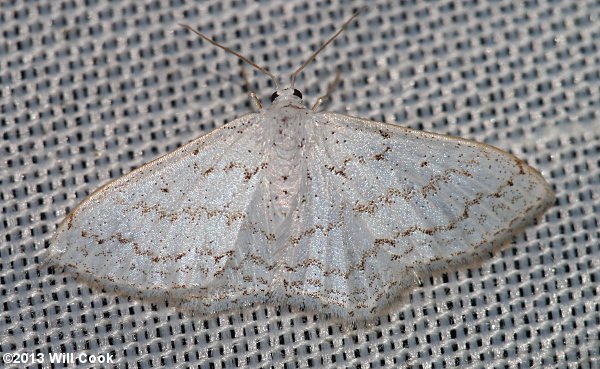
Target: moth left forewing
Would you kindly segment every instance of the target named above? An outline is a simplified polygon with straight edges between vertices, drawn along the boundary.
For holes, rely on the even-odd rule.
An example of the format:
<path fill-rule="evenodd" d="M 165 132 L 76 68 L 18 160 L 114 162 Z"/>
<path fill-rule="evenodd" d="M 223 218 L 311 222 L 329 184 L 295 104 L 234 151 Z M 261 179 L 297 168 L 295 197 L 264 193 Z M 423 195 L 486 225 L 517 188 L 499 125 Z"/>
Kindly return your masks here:
<path fill-rule="evenodd" d="M 253 123 L 257 116 L 253 114 L 242 117 L 106 185 L 85 199 L 60 225 L 48 249 L 50 260 L 85 278 L 109 287 L 116 287 L 123 293 L 188 298 L 196 296 L 210 302 L 214 295 L 229 293 L 231 286 L 238 286 L 240 281 L 226 273 L 238 262 L 236 249 L 237 235 L 242 222 L 246 216 L 246 207 L 252 198 L 263 169 L 263 159 L 261 150 L 256 143 L 261 141 L 260 127 Z"/>
<path fill-rule="evenodd" d="M 292 237 L 295 241 L 286 261 L 291 270 L 303 270 L 309 289 L 299 276 L 290 275 L 298 283 L 297 292 L 310 291 L 316 304 L 322 304 L 333 313 L 366 316 L 386 306 L 389 300 L 414 283 L 415 276 L 464 264 L 502 242 L 551 203 L 553 196 L 547 184 L 538 172 L 514 156 L 490 146 L 463 139 L 423 132 L 331 113 L 317 114 L 314 133 L 317 139 L 308 159 L 307 203 L 301 210 L 303 223 Z M 306 255 L 294 250 L 310 250 Z M 305 270 L 300 265 L 310 265 Z"/>

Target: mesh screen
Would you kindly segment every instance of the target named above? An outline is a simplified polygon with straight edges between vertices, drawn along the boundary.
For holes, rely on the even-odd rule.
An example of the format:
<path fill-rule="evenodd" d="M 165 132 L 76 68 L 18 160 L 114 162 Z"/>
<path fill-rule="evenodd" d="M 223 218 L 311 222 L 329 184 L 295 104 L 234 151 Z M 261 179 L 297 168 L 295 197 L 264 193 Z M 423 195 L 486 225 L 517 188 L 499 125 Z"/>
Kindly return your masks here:
<path fill-rule="evenodd" d="M 0 250 L 0 352 L 29 355 L 4 367 L 50 367 L 50 353 L 110 355 L 114 363 L 79 365 L 131 368 L 179 367 L 220 368 L 378 368 L 383 367 L 600 368 L 599 228 L 600 200 L 600 3 L 596 1 L 490 1 L 462 0 L 370 2 L 370 8 L 300 76 L 297 84 L 311 104 L 324 91 L 340 66 L 342 81 L 325 109 L 416 128 L 479 140 L 512 152 L 542 172 L 556 191 L 557 202 L 538 222 L 481 265 L 426 279 L 408 297 L 370 327 L 348 329 L 306 313 L 294 313 L 287 307 L 258 307 L 211 317 L 193 317 L 166 303 L 156 304 L 103 292 L 43 263 L 44 251 L 60 220 L 87 195 L 101 185 L 255 108 L 248 99 L 238 59 L 200 40 L 176 24 L 186 22 L 282 76 L 287 76 L 360 5 L 351 1 L 167 1 L 58 0 L 50 2 L 0 1 L 0 158 L 1 245 Z M 251 72 L 252 87 L 266 102 L 273 91 L 270 81 L 258 72 Z"/>

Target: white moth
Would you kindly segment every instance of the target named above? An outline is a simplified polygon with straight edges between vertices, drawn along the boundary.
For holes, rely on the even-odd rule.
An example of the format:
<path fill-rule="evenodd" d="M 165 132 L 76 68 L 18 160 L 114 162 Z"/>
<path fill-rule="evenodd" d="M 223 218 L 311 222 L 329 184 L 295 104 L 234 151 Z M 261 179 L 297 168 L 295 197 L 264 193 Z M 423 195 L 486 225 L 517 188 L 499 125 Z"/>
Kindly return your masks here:
<path fill-rule="evenodd" d="M 243 116 L 98 189 L 73 210 L 60 225 L 49 247 L 50 260 L 75 274 L 122 293 L 174 300 L 203 315 L 255 304 L 290 305 L 348 319 L 366 319 L 384 311 L 421 276 L 462 265 L 489 253 L 548 207 L 555 197 L 541 174 L 516 157 L 492 146 L 464 139 L 420 131 L 334 113 L 306 109 L 299 91 L 293 88 L 295 77 L 313 59 L 316 53 L 292 75 L 291 87 L 277 90 L 269 107 Z M 356 15 L 316 52 L 329 44 Z M 240 55 L 236 55 L 264 72 L 273 76 Z"/>

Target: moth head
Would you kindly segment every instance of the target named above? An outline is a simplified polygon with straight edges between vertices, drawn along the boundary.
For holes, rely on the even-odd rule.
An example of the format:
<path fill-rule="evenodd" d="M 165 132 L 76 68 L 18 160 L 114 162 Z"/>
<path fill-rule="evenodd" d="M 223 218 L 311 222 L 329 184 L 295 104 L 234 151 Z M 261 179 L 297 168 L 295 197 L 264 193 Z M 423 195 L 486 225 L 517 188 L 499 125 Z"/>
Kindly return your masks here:
<path fill-rule="evenodd" d="M 272 94 L 271 99 L 271 103 L 274 105 L 279 105 L 284 104 L 287 106 L 304 107 L 303 102 L 303 98 L 302 94 L 299 90 L 294 88 L 288 87 L 288 88 L 277 90 Z"/>

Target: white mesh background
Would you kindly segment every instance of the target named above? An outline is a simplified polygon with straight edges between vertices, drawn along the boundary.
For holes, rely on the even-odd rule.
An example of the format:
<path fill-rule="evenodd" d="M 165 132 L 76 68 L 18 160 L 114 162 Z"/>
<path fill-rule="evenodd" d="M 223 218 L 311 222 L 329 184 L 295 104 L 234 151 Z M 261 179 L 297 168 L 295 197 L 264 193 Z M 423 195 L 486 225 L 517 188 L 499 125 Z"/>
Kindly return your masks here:
<path fill-rule="evenodd" d="M 311 104 L 341 66 L 342 82 L 326 109 L 426 130 L 480 140 L 512 152 L 540 170 L 556 190 L 557 202 L 537 224 L 516 237 L 512 244 L 477 267 L 428 279 L 372 327 L 346 330 L 309 314 L 291 313 L 288 308 L 262 307 L 210 317 L 192 317 L 175 307 L 105 293 L 41 263 L 51 235 L 66 213 L 97 187 L 253 109 L 244 90 L 239 60 L 179 28 L 176 23 L 188 23 L 285 77 L 362 4 L 350 1 L 295 1 L 289 2 L 232 0 L 212 3 L 179 0 L 149 1 L 67 0 L 41 2 L 0 0 L 0 210 L 0 352 L 5 353 L 42 353 L 46 362 L 29 367 L 50 367 L 48 353 L 65 352 L 114 355 L 117 368 L 187 367 L 212 368 L 393 368 L 397 367 L 436 368 L 600 368 L 599 220 L 600 206 L 600 3 L 596 1 L 481 1 L 477 0 L 377 1 L 304 72 L 297 84 Z M 273 90 L 266 77 L 253 72 L 251 83 L 266 103 Z"/>

